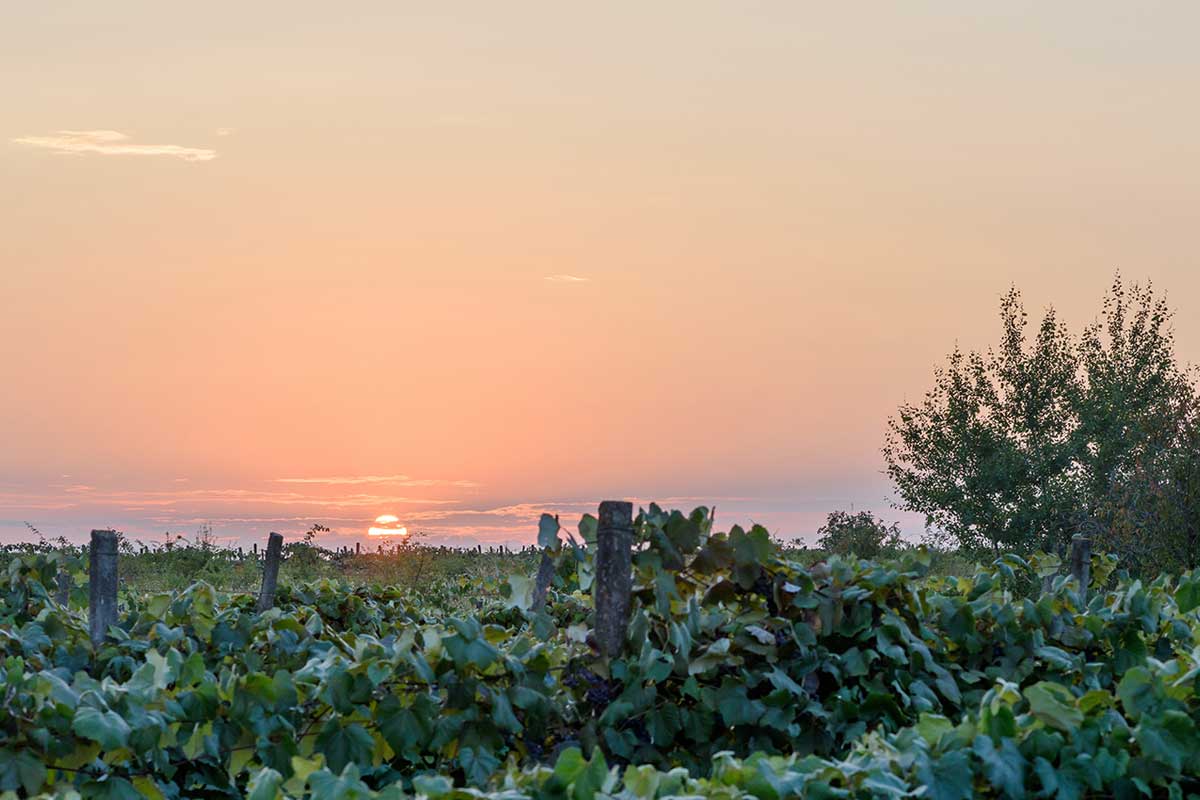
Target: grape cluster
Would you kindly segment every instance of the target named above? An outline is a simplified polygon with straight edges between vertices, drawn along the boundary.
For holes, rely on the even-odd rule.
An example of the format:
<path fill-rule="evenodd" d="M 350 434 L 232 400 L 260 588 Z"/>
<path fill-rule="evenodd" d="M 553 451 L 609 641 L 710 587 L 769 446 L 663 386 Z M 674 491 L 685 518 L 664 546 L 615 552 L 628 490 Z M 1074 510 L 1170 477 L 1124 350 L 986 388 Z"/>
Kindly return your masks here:
<path fill-rule="evenodd" d="M 778 607 L 775 601 L 774 582 L 764 571 L 756 580 L 752 588 L 752 592 L 764 598 L 769 613 L 773 616 L 778 615 L 779 611 Z"/>
<path fill-rule="evenodd" d="M 598 709 L 603 709 L 617 697 L 620 693 L 620 689 L 619 684 L 607 681 L 602 680 L 592 685 L 587 691 L 585 697 L 588 703 Z"/>
<path fill-rule="evenodd" d="M 622 687 L 620 682 L 603 678 L 589 669 L 580 667 L 565 671 L 561 683 L 571 688 L 587 687 L 583 697 L 587 703 L 594 708 L 601 711 L 619 695 Z"/>

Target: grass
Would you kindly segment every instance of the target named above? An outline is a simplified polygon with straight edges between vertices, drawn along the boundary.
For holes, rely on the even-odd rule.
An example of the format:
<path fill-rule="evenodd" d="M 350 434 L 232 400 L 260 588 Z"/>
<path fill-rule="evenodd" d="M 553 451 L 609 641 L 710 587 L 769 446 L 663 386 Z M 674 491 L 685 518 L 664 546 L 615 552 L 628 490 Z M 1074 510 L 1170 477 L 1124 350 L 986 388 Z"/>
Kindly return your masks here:
<path fill-rule="evenodd" d="M 279 579 L 281 585 L 307 583 L 323 579 L 343 580 L 353 584 L 392 585 L 418 589 L 449 579 L 466 578 L 486 586 L 515 573 L 529 573 L 536 569 L 538 553 L 429 546 L 412 539 L 363 553 L 325 549 L 310 540 L 285 544 Z M 121 586 L 128 590 L 154 592 L 180 589 L 202 580 L 220 590 L 232 592 L 256 592 L 261 584 L 262 568 L 261 553 L 219 546 L 203 531 L 194 540 L 176 538 L 150 545 L 122 538 L 119 565 Z M 31 553 L 58 551 L 87 560 L 87 546 L 43 539 L 37 542 L 0 546 L 0 568 L 14 557 Z"/>
<path fill-rule="evenodd" d="M 382 585 L 421 589 L 450 580 L 481 588 L 503 582 L 512 574 L 533 574 L 540 556 L 536 550 L 513 551 L 431 546 L 413 538 L 379 547 L 374 551 L 332 550 L 318 546 L 312 533 L 302 541 L 285 544 L 279 579 L 281 585 L 297 585 L 325 579 L 341 580 L 356 585 Z M 119 570 L 122 588 L 135 591 L 157 592 L 181 589 L 202 580 L 224 592 L 257 592 L 262 580 L 261 552 L 218 545 L 208 530 L 203 528 L 192 540 L 179 536 L 150 544 L 122 538 Z M 0 569 L 13 557 L 25 553 L 58 551 L 87 560 L 87 546 L 41 538 L 36 542 L 0 546 Z M 930 548 L 931 575 L 954 576 L 973 574 L 975 561 L 965 554 L 952 550 Z M 817 563 L 832 555 L 824 550 L 784 544 L 789 556 L 802 562 Z M 901 551 L 891 549 L 876 556 L 884 560 L 901 557 Z"/>

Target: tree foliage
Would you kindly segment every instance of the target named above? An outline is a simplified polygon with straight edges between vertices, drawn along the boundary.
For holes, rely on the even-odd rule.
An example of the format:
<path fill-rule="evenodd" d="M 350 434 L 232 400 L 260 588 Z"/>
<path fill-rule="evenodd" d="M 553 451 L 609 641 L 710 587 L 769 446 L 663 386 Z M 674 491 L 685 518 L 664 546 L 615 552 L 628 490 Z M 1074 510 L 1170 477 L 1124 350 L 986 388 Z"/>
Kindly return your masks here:
<path fill-rule="evenodd" d="M 952 351 L 945 366 L 935 369 L 934 386 L 920 402 L 904 404 L 890 421 L 884 452 L 888 470 L 904 507 L 924 514 L 930 527 L 966 549 L 1028 552 L 1040 548 L 1063 553 L 1074 533 L 1089 532 L 1104 546 L 1143 564 L 1197 566 L 1197 396 L 1192 373 L 1176 361 L 1169 306 L 1150 286 L 1126 287 L 1118 274 L 1106 295 L 1099 319 L 1074 337 L 1050 308 L 1032 335 L 1020 294 L 1014 287 L 1000 301 L 1001 337 L 999 345 L 984 352 Z"/>
<path fill-rule="evenodd" d="M 833 554 L 871 559 L 876 558 L 886 552 L 894 552 L 901 544 L 901 533 L 897 523 L 888 524 L 867 511 L 854 512 L 834 511 L 828 515 L 827 522 L 818 529 L 817 547 Z"/>

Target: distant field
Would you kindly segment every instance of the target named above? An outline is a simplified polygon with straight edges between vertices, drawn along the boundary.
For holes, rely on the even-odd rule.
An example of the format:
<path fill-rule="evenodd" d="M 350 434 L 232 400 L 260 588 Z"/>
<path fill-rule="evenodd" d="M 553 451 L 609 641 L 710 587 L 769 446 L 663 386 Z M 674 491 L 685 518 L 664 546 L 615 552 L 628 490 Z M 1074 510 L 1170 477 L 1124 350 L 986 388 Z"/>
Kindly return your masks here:
<path fill-rule="evenodd" d="M 323 579 L 342 580 L 355 584 L 396 585 L 412 589 L 447 579 L 478 579 L 477 585 L 484 586 L 506 579 L 510 574 L 534 571 L 541 553 L 532 547 L 523 551 L 499 547 L 465 548 L 426 545 L 416 541 L 360 553 L 348 548 L 331 549 L 296 541 L 286 545 L 280 574 L 282 583 L 299 584 Z M 120 572 L 122 586 L 140 591 L 166 591 L 184 588 L 201 579 L 219 590 L 254 592 L 260 585 L 262 549 L 257 554 L 251 547 L 229 548 L 201 540 L 179 540 L 169 545 L 157 544 L 146 546 L 133 542 L 123 544 Z M 85 559 L 86 547 L 62 543 L 44 542 L 0 545 L 0 566 L 20 555 L 60 553 Z M 931 575 L 970 575 L 974 569 L 974 560 L 951 551 L 929 550 Z M 822 549 L 780 545 L 781 550 L 799 562 L 813 564 L 831 556 Z M 892 558 L 902 555 L 899 549 L 888 553 Z"/>
<path fill-rule="evenodd" d="M 286 544 L 279 579 L 286 584 L 299 584 L 323 579 L 342 580 L 356 584 L 395 585 L 412 588 L 443 579 L 463 577 L 493 581 L 537 566 L 538 553 L 485 548 L 481 550 L 409 544 L 358 553 L 348 549 L 328 549 L 300 542 Z M 144 547 L 136 543 L 123 543 L 120 564 L 120 576 L 123 587 L 143 591 L 182 589 L 201 579 L 219 590 L 254 592 L 261 582 L 261 549 L 257 554 L 250 548 L 228 548 L 201 541 L 180 541 L 172 544 Z M 20 555 L 58 553 L 85 558 L 86 547 L 47 543 L 31 543 L 0 547 L 0 565 Z"/>

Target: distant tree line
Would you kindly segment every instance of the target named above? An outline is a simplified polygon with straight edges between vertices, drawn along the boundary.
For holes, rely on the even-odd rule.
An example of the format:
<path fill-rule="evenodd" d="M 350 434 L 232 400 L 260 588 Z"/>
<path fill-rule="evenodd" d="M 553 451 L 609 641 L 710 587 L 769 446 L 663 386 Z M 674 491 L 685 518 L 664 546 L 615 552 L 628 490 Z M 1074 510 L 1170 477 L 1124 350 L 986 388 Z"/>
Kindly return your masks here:
<path fill-rule="evenodd" d="M 1019 291 L 1011 288 L 1000 303 L 1001 337 L 998 345 L 983 352 L 954 350 L 934 374 L 933 386 L 919 402 L 905 403 L 890 421 L 883 453 L 902 508 L 924 514 L 930 532 L 967 551 L 986 552 L 1047 550 L 1064 554 L 1074 533 L 1091 534 L 1095 549 L 1118 553 L 1125 567 L 1142 573 L 1200 566 L 1200 414 L 1195 369 L 1177 362 L 1171 323 L 1173 312 L 1151 285 L 1126 286 L 1118 274 L 1105 296 L 1098 319 L 1073 336 L 1051 307 L 1032 332 Z M 864 533 L 867 519 L 829 518 L 834 528 L 850 538 L 888 535 Z"/>

